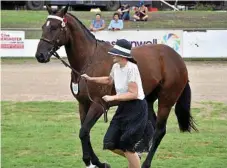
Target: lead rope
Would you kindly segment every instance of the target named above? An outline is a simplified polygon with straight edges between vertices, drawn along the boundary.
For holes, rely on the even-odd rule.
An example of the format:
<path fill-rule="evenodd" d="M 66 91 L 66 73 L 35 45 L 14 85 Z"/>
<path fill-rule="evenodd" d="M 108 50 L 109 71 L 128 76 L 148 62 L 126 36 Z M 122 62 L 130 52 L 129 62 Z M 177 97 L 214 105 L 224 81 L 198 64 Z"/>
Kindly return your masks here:
<path fill-rule="evenodd" d="M 108 123 L 106 122 L 108 122 L 107 113 L 109 109 L 109 107 L 106 107 L 106 108 L 100 103 L 95 102 L 91 97 L 88 86 L 86 78 L 85 80 L 86 88 L 89 100 L 94 103 L 101 106 L 103 110 L 104 114 L 104 122 Z M 56 48 L 55 46 L 50 52 L 50 54 L 54 55 L 54 56 L 62 62 L 65 66 L 69 68 L 75 73 L 79 76 L 81 77 L 81 76 L 80 72 L 79 72 L 72 67 L 59 56 L 55 49 L 58 49 L 59 47 Z"/>

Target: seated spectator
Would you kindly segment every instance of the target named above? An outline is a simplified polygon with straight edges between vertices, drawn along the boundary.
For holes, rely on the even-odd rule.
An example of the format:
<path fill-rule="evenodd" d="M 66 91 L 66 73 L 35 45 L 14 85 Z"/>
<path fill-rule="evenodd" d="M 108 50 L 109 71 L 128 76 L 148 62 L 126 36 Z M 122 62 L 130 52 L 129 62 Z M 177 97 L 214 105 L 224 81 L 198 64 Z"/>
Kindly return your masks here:
<path fill-rule="evenodd" d="M 114 13 L 113 17 L 113 21 L 112 19 L 108 27 L 108 30 L 110 30 L 114 31 L 123 29 L 123 21 L 119 19 L 119 14 L 118 13 Z"/>
<path fill-rule="evenodd" d="M 122 8 L 119 8 L 117 12 L 118 12 L 120 17 L 119 18 L 123 20 L 130 20 L 130 6 L 128 4 L 124 3 L 121 7 Z"/>
<path fill-rule="evenodd" d="M 91 24 L 90 27 L 90 31 L 97 32 L 95 31 L 99 31 L 105 29 L 105 23 L 103 19 L 101 19 L 101 14 L 97 13 L 99 14 L 96 14 L 96 18 L 94 20 L 93 19 Z"/>
<path fill-rule="evenodd" d="M 135 13 L 133 17 L 134 19 L 134 21 L 147 21 L 148 19 L 148 9 L 144 4 L 143 2 L 142 5 L 140 8 L 138 7 L 135 8 Z"/>

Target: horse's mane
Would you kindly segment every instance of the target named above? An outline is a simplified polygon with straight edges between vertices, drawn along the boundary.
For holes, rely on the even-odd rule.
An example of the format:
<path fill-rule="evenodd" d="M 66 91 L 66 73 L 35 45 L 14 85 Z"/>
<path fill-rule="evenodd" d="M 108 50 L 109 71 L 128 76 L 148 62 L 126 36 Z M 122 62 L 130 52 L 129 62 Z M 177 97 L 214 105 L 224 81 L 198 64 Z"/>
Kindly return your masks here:
<path fill-rule="evenodd" d="M 96 39 L 96 38 L 86 27 L 77 17 L 70 13 L 66 13 L 75 19 L 79 24 L 88 36 L 99 42 L 104 42 L 106 41 Z"/>

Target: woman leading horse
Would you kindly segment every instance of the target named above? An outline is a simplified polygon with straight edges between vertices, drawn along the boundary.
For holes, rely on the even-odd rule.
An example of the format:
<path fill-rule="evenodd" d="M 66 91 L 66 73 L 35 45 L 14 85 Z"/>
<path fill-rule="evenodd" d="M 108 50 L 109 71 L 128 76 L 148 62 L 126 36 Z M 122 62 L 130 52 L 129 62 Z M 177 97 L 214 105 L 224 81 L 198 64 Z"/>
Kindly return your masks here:
<path fill-rule="evenodd" d="M 148 119 L 148 115 L 147 104 L 142 86 L 142 83 L 139 71 L 136 62 L 130 54 L 132 49 L 131 43 L 124 39 L 120 39 L 122 40 L 117 40 L 116 45 L 107 53 L 113 55 L 113 60 L 114 64 L 110 72 L 110 76 L 100 77 L 91 77 L 86 74 L 81 75 L 86 79 L 96 83 L 106 84 L 112 85 L 114 82 L 115 89 L 117 93 L 116 95 L 106 95 L 102 98 L 107 102 L 115 101 L 119 101 L 120 103 L 116 112 L 111 122 L 107 132 L 104 139 L 104 149 L 108 149 L 118 154 L 125 156 L 128 160 L 128 168 L 140 168 L 140 161 L 139 156 L 136 152 L 142 152 L 147 149 L 149 149 L 149 143 L 152 137 L 153 129 L 152 123 Z M 139 147 L 143 151 L 138 151 L 136 148 L 137 144 L 141 146 L 140 140 L 145 142 L 145 146 Z"/>
<path fill-rule="evenodd" d="M 37 48 L 36 56 L 37 60 L 41 63 L 49 62 L 52 55 L 59 47 L 64 46 L 66 51 L 68 60 L 71 66 L 74 70 L 71 74 L 71 87 L 72 93 L 79 102 L 79 111 L 81 123 L 80 136 L 83 153 L 83 160 L 86 166 L 95 165 L 100 168 L 110 167 L 108 164 L 100 162 L 93 149 L 90 140 L 90 131 L 96 122 L 104 112 L 103 107 L 118 105 L 120 102 L 106 103 L 102 98 L 103 96 L 117 94 L 113 86 L 97 84 L 81 79 L 80 75 L 85 73 L 91 76 L 109 76 L 113 62 L 112 58 L 108 55 L 108 51 L 113 47 L 108 43 L 96 39 L 76 17 L 67 12 L 68 6 L 60 10 L 54 11 L 47 6 L 49 15 L 42 27 L 43 33 Z M 151 146 L 148 154 L 141 168 L 149 168 L 153 157 L 162 139 L 166 133 L 166 124 L 171 109 L 175 104 L 175 111 L 178 121 L 180 130 L 190 132 L 192 128 L 196 130 L 190 111 L 191 92 L 188 80 L 188 74 L 186 66 L 182 58 L 178 53 L 168 46 L 159 44 L 155 45 L 151 44 L 133 48 L 131 52 L 132 57 L 136 60 L 138 68 L 140 73 L 145 96 L 148 106 L 148 120 L 150 120 L 155 128 Z M 158 109 L 156 117 L 153 107 L 154 103 L 158 98 Z M 79 87 L 79 92 L 74 92 L 72 88 L 74 85 Z"/>

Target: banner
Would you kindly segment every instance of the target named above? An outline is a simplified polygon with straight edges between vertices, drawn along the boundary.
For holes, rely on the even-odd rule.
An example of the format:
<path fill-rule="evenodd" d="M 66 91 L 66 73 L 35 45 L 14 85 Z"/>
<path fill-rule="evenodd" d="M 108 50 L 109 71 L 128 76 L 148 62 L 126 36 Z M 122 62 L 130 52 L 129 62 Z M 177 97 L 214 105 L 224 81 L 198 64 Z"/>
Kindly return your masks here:
<path fill-rule="evenodd" d="M 9 56 L 14 57 L 24 57 L 25 47 L 25 32 L 23 31 L 3 31 L 5 30 L 1 31 L 1 49 L 0 47 L 1 53 L 1 57 L 5 57 Z"/>
<path fill-rule="evenodd" d="M 218 30 L 196 31 L 168 30 L 155 30 L 139 31 L 133 30 L 135 31 L 117 31 L 119 32 L 103 31 L 93 33 L 97 39 L 105 41 L 113 45 L 115 44 L 117 39 L 121 39 L 124 38 L 130 41 L 134 48 L 142 45 L 151 44 L 165 44 L 170 46 L 176 51 L 184 58 L 206 58 L 210 57 L 215 58 L 227 58 L 227 49 L 226 44 L 227 34 L 227 30 Z M 12 31 L 1 31 L 2 36 L 1 36 L 1 47 L 5 47 L 1 49 L 1 57 L 35 57 L 35 55 L 39 41 L 38 39 L 24 39 L 24 32 L 18 31 L 10 32 Z M 66 57 L 65 47 L 62 47 L 57 51 L 61 57 Z M 18 48 L 16 48 L 14 44 L 18 44 Z M 2 45 L 3 44 L 8 44 L 6 45 Z"/>
<path fill-rule="evenodd" d="M 93 33 L 97 39 L 106 41 L 113 45 L 115 44 L 117 39 L 121 39 L 124 38 L 130 41 L 133 47 L 135 47 L 148 44 L 165 44 L 171 47 L 177 52 L 181 55 L 183 54 L 183 31 L 181 30 L 149 30 L 145 31 L 114 31 L 116 32 L 108 31 L 102 31 Z"/>
<path fill-rule="evenodd" d="M 1 49 L 10 49 L 23 50 L 24 48 L 25 32 L 23 31 L 1 31 Z"/>
<path fill-rule="evenodd" d="M 199 31 L 189 32 L 185 31 L 183 35 L 184 40 L 183 41 L 183 49 L 184 47 L 183 55 L 184 57 L 193 58 L 214 58 L 227 57 L 227 30 L 208 30 L 206 31 Z"/>

